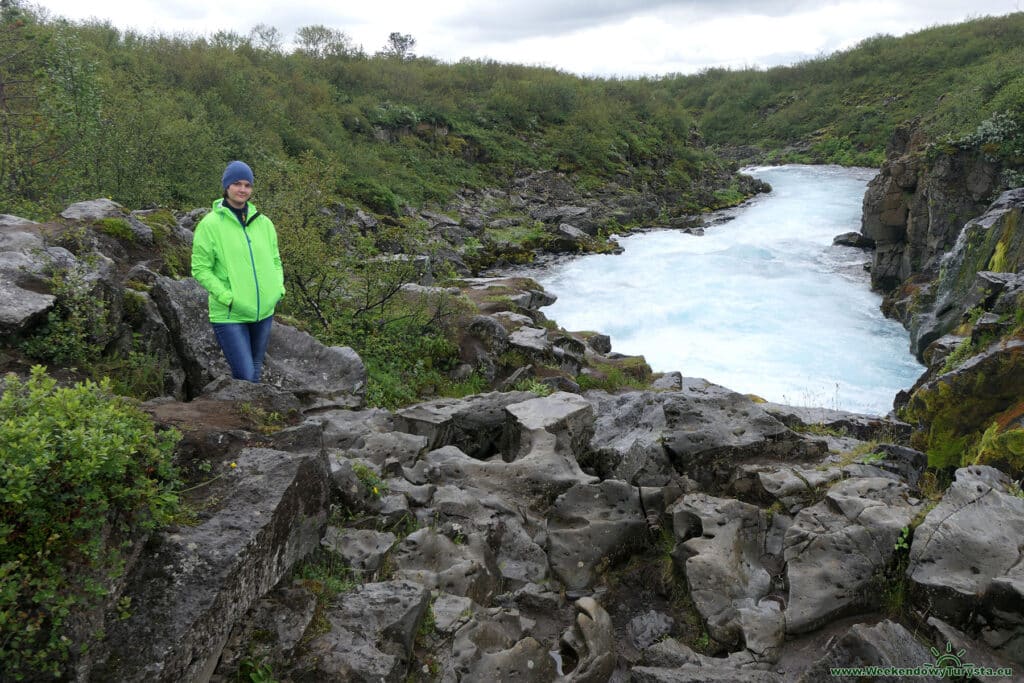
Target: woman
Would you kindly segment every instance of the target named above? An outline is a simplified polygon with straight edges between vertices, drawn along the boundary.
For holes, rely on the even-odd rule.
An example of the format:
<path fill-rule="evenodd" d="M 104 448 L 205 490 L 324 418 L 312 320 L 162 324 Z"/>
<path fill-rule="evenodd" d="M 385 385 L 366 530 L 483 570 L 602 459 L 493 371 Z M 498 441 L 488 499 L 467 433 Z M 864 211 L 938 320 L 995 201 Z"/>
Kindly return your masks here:
<path fill-rule="evenodd" d="M 211 211 L 200 221 L 195 230 L 192 255 L 192 275 L 208 292 L 209 318 L 234 378 L 254 382 L 260 381 L 264 356 L 270 336 L 275 306 L 284 294 L 283 271 L 274 224 L 248 201 L 253 191 L 254 176 L 249 166 L 241 161 L 231 161 L 222 175 L 223 198 L 216 200 Z"/>

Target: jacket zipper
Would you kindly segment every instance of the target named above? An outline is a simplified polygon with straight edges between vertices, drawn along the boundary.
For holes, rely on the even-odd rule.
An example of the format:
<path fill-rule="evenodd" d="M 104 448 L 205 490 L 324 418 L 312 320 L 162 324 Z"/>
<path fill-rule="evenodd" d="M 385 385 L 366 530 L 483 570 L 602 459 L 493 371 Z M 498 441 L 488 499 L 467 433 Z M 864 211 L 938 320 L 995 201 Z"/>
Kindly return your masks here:
<path fill-rule="evenodd" d="M 256 291 L 256 317 L 258 322 L 261 306 L 258 276 L 255 265 L 255 260 L 251 241 L 247 229 L 259 214 L 257 210 L 243 225 L 243 232 L 249 249 L 251 269 L 253 274 Z"/>

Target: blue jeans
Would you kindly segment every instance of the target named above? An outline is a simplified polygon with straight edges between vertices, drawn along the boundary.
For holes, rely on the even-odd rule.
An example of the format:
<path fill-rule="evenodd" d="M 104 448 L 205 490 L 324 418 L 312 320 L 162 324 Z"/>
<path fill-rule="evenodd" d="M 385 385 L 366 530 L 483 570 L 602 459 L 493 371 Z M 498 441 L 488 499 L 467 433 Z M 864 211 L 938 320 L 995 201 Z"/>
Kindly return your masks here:
<path fill-rule="evenodd" d="M 260 381 L 264 357 L 269 341 L 273 319 L 273 315 L 260 321 L 251 323 L 213 323 L 214 333 L 229 365 L 234 378 L 256 383 Z"/>

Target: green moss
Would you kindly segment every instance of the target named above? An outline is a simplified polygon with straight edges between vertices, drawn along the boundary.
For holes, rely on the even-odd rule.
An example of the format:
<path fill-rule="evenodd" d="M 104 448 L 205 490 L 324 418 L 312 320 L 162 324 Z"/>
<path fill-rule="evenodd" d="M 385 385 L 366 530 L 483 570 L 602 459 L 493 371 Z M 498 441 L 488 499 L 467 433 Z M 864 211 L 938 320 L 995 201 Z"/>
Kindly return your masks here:
<path fill-rule="evenodd" d="M 998 272 L 1006 272 L 1006 244 L 1004 241 L 1000 241 L 997 245 L 986 270 Z"/>
<path fill-rule="evenodd" d="M 154 242 L 163 260 L 163 272 L 172 278 L 179 279 L 190 276 L 191 246 L 181 242 L 174 237 L 174 231 L 177 226 L 177 220 L 171 210 L 161 209 L 150 212 L 133 214 L 137 219 L 152 230 Z"/>
<path fill-rule="evenodd" d="M 1000 432 L 998 423 L 993 422 L 980 438 L 973 461 L 977 464 L 993 464 L 1002 463 L 1007 465 L 1015 472 L 1024 471 L 1024 429 L 1012 429 Z"/>
<path fill-rule="evenodd" d="M 154 239 L 158 244 L 170 238 L 177 224 L 177 220 L 172 212 L 166 209 L 160 209 L 149 212 L 141 212 L 133 214 L 135 218 L 151 229 L 153 233 Z"/>
<path fill-rule="evenodd" d="M 644 389 L 649 386 L 652 375 L 651 369 L 643 357 L 638 356 L 595 363 L 587 373 L 581 374 L 575 379 L 582 390 L 598 389 L 612 393 L 625 389 Z"/>
<path fill-rule="evenodd" d="M 96 229 L 102 233 L 118 239 L 130 242 L 134 240 L 135 236 L 128 221 L 122 218 L 105 218 L 99 220 L 96 225 Z"/>
<path fill-rule="evenodd" d="M 524 249 L 540 248 L 546 245 L 550 240 L 550 236 L 544 230 L 541 224 L 533 222 L 502 228 L 489 228 L 484 231 L 485 240 L 502 249 L 511 249 L 513 252 Z"/>

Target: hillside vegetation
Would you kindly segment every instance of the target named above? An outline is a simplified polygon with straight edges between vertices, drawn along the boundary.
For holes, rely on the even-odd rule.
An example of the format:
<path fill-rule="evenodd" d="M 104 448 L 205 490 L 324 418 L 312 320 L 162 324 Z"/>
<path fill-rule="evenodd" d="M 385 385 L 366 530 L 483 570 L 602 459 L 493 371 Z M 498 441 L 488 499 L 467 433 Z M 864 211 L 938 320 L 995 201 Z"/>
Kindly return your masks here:
<path fill-rule="evenodd" d="M 457 188 L 495 186 L 535 169 L 565 170 L 583 190 L 613 179 L 641 191 L 675 190 L 679 209 L 696 212 L 709 206 L 695 198 L 697 190 L 721 177 L 721 162 L 705 148 L 704 140 L 715 146 L 755 145 L 780 159 L 878 165 L 892 128 L 911 117 L 924 116 L 935 135 L 965 136 L 994 114 L 1024 112 L 1024 13 L 935 28 L 901 38 L 878 35 L 847 51 L 770 71 L 710 69 L 698 75 L 628 80 L 583 78 L 555 70 L 468 59 L 452 64 L 413 55 L 414 37 L 392 34 L 392 43 L 372 57 L 353 45 L 343 32 L 318 25 L 301 28 L 290 53 L 282 50 L 283 37 L 274 27 L 258 26 L 247 36 L 223 30 L 210 37 L 143 35 L 99 22 L 74 23 L 38 17 L 15 2 L 5 2 L 0 33 L 0 82 L 6 95 L 0 104 L 0 212 L 46 219 L 71 201 L 106 195 L 129 207 L 156 205 L 184 208 L 207 205 L 225 161 L 240 157 L 264 168 L 310 153 L 338 170 L 337 194 L 376 212 L 396 215 L 403 204 L 443 203 Z"/>
<path fill-rule="evenodd" d="M 631 186 L 690 188 L 719 163 L 701 148 L 693 120 L 682 103 L 656 81 L 612 81 L 583 79 L 554 70 L 469 60 L 447 65 L 397 49 L 371 57 L 351 46 L 345 34 L 322 27 L 306 27 L 298 49 L 284 54 L 270 28 L 247 37 L 223 31 L 210 38 L 141 35 L 104 24 L 43 21 L 15 9 L 8 10 L 0 42 L 0 81 L 9 91 L 2 122 L 0 177 L 4 191 L 0 211 L 42 218 L 75 200 L 106 195 L 130 207 L 156 204 L 189 208 L 206 205 L 218 191 L 217 180 L 226 160 L 239 157 L 262 169 L 309 152 L 339 170 L 336 189 L 341 196 L 381 214 L 397 214 L 401 206 L 445 201 L 459 188 L 500 185 L 507 179 L 539 168 L 573 173 L 580 187 L 593 187 L 620 174 Z"/>
<path fill-rule="evenodd" d="M 773 153 L 779 160 L 820 161 L 876 166 L 882 162 L 885 147 L 896 125 L 921 116 L 921 128 L 937 140 L 948 137 L 957 140 L 974 133 L 981 122 L 1006 114 L 1020 122 L 1024 114 L 1024 12 L 1000 17 L 979 19 L 952 26 L 935 27 L 899 38 L 886 35 L 874 36 L 845 51 L 790 66 L 761 70 L 708 70 L 696 76 L 679 76 L 662 81 L 696 118 L 709 144 L 725 146 L 754 145 Z"/>

